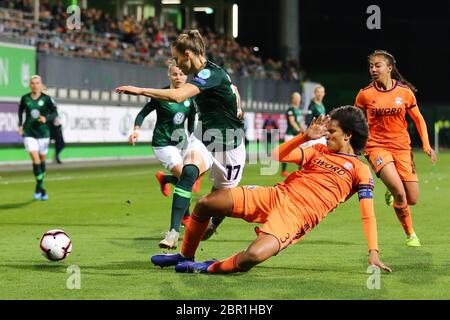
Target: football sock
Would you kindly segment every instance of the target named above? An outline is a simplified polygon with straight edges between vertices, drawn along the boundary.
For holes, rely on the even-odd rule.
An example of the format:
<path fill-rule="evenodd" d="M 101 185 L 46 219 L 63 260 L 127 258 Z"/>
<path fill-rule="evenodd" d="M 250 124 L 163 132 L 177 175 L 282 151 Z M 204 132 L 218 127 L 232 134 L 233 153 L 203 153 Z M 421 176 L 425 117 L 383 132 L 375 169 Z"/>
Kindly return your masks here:
<path fill-rule="evenodd" d="M 164 175 L 162 179 L 162 182 L 165 183 L 169 183 L 173 185 L 176 185 L 178 182 L 179 181 L 177 177 L 173 175 Z"/>
<path fill-rule="evenodd" d="M 408 236 L 413 234 L 414 232 L 411 214 L 410 213 L 410 209 L 408 205 L 407 204 L 402 206 L 400 206 L 395 203 L 394 204 L 394 209 L 396 213 L 397 217 L 405 232 Z"/>
<path fill-rule="evenodd" d="M 40 192 L 43 188 L 43 182 L 44 174 L 42 173 L 41 164 L 33 164 L 33 172 L 35 176 L 36 182 L 36 192 Z"/>
<path fill-rule="evenodd" d="M 197 249 L 199 245 L 201 239 L 207 228 L 209 223 L 209 219 L 202 221 L 193 211 L 189 225 L 187 226 L 185 234 L 182 242 L 181 253 L 184 257 L 189 258 L 194 257 Z"/>
<path fill-rule="evenodd" d="M 212 217 L 212 224 L 216 227 L 218 227 L 222 222 L 225 218 L 224 216 L 220 217 Z"/>
<path fill-rule="evenodd" d="M 41 161 L 41 173 L 45 175 L 46 171 L 46 163 L 45 161 Z"/>
<path fill-rule="evenodd" d="M 189 208 L 190 203 L 192 195 L 192 188 L 195 182 L 199 175 L 199 169 L 194 165 L 189 164 L 184 166 L 179 180 L 175 187 L 174 192 L 172 205 L 171 218 L 171 225 L 169 230 L 174 229 L 179 232 L 182 217 Z"/>
<path fill-rule="evenodd" d="M 238 262 L 242 252 L 239 252 L 230 257 L 220 261 L 218 261 L 214 263 L 208 267 L 208 273 L 232 273 L 241 271 L 238 265 Z"/>

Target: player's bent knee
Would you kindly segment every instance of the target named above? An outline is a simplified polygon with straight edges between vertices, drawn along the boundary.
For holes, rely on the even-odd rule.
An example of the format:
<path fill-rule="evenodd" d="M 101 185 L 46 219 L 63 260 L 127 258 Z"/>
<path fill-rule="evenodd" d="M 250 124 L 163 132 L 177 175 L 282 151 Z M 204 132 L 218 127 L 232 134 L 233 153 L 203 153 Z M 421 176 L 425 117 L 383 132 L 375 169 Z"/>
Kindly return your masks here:
<path fill-rule="evenodd" d="M 408 200 L 408 205 L 409 205 L 413 206 L 417 204 L 418 200 L 418 197 L 409 197 Z"/>

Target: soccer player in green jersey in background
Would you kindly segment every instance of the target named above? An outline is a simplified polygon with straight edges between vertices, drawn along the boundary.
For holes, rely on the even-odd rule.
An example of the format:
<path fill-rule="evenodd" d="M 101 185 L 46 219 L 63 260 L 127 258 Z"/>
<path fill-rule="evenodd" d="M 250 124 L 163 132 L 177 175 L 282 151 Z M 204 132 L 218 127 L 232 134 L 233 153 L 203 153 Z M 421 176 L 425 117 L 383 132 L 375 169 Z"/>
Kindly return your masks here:
<path fill-rule="evenodd" d="M 156 109 L 157 119 L 153 134 L 152 143 L 153 150 L 156 157 L 166 169 L 173 173 L 165 175 L 161 170 L 156 173 L 156 177 L 160 185 L 162 193 L 166 196 L 170 195 L 170 184 L 176 185 L 180 177 L 183 166 L 183 153 L 187 143 L 187 139 L 184 126 L 187 119 L 188 122 L 187 128 L 190 134 L 194 131 L 196 109 L 192 98 L 187 99 L 179 103 L 158 100 L 150 98 L 149 102 L 143 108 L 136 117 L 134 125 L 134 131 L 129 137 L 129 143 L 134 145 L 139 137 L 140 128 L 146 116 Z M 184 214 L 183 220 L 180 221 L 181 216 L 172 215 L 169 230 L 166 234 L 166 237 L 158 244 L 162 248 L 167 248 L 172 245 L 167 239 L 169 234 L 180 231 L 180 222 L 185 225 L 189 218 L 189 207 Z M 176 65 L 173 61 L 168 65 L 168 75 L 170 82 L 170 88 L 177 88 L 186 83 L 187 77 Z M 200 187 L 200 177 L 195 184 L 194 191 Z"/>
<path fill-rule="evenodd" d="M 30 84 L 31 92 L 22 96 L 19 104 L 18 117 L 19 134 L 24 137 L 24 145 L 31 158 L 33 166 L 33 170 L 36 180 L 34 199 L 48 200 L 48 195 L 44 186 L 44 179 L 46 171 L 46 166 L 45 161 L 48 149 L 50 138 L 50 131 L 48 123 L 54 120 L 57 115 L 57 109 L 53 99 L 42 92 L 43 88 L 41 76 L 35 75 L 30 78 Z M 26 116 L 24 123 L 23 121 L 23 115 L 24 111 Z"/>
<path fill-rule="evenodd" d="M 197 30 L 191 30 L 178 36 L 172 45 L 172 56 L 177 65 L 185 74 L 194 76 L 185 84 L 176 89 L 164 89 L 142 88 L 131 86 L 122 86 L 115 89 L 117 93 L 144 95 L 162 101 L 170 101 L 178 103 L 195 96 L 195 101 L 199 111 L 199 122 L 194 132 L 190 137 L 186 153 L 183 160 L 183 169 L 179 180 L 175 187 L 172 206 L 172 215 L 182 216 L 189 206 L 193 186 L 198 177 L 205 172 L 210 170 L 210 179 L 213 183 L 213 190 L 236 187 L 241 179 L 246 157 L 242 116 L 242 111 L 239 106 L 239 95 L 229 76 L 224 69 L 208 60 L 205 56 L 205 45 L 202 37 Z M 168 238 L 171 242 L 171 248 L 177 248 L 179 233 L 174 233 Z M 210 230 L 214 230 L 215 226 L 209 220 L 201 223 L 210 224 Z M 190 219 L 199 220 L 194 211 Z"/>
<path fill-rule="evenodd" d="M 314 97 L 309 104 L 308 109 L 306 116 L 306 126 L 309 126 L 313 119 L 326 114 L 326 110 L 323 104 L 323 99 L 325 95 L 325 87 L 319 84 L 314 89 Z M 305 143 L 302 147 L 309 147 L 313 145 L 318 143 L 326 145 L 326 140 L 323 136 L 322 138 L 315 140 L 311 140 Z"/>
<path fill-rule="evenodd" d="M 301 96 L 299 92 L 294 92 L 291 96 L 291 104 L 290 108 L 286 111 L 287 125 L 287 130 L 285 134 L 284 141 L 286 142 L 290 140 L 299 133 L 303 131 L 304 123 L 302 111 L 300 109 L 301 100 Z M 287 163 L 283 162 L 282 167 L 281 176 L 288 176 L 289 174 L 287 171 Z"/>

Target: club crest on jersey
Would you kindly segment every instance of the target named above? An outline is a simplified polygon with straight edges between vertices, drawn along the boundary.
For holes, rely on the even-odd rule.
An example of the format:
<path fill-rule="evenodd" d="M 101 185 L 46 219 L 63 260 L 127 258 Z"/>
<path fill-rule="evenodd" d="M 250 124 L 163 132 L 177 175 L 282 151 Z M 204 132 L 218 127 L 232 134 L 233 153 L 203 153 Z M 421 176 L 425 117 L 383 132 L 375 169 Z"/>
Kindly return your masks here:
<path fill-rule="evenodd" d="M 345 163 L 344 163 L 343 167 L 348 170 L 352 169 L 352 167 L 353 167 L 351 163 L 347 162 Z"/>
<path fill-rule="evenodd" d="M 189 107 L 190 106 L 190 102 L 191 101 L 188 100 L 184 101 L 184 105 L 185 107 Z"/>
<path fill-rule="evenodd" d="M 383 161 L 381 157 L 382 156 L 378 156 L 376 159 L 376 163 L 378 167 L 379 166 L 381 165 Z"/>
<path fill-rule="evenodd" d="M 44 104 L 45 103 L 41 100 L 39 100 L 38 103 L 39 106 L 43 106 Z"/>
<path fill-rule="evenodd" d="M 395 102 L 397 105 L 401 105 L 402 103 L 402 98 L 401 97 L 397 97 L 395 98 Z"/>
<path fill-rule="evenodd" d="M 211 73 L 212 72 L 208 69 L 204 69 L 202 70 L 198 73 L 198 77 L 199 77 L 206 80 L 207 79 L 210 77 Z"/>
<path fill-rule="evenodd" d="M 173 119 L 174 124 L 179 125 L 183 123 L 185 119 L 185 116 L 183 112 L 179 112 L 177 113 L 176 113 Z"/>

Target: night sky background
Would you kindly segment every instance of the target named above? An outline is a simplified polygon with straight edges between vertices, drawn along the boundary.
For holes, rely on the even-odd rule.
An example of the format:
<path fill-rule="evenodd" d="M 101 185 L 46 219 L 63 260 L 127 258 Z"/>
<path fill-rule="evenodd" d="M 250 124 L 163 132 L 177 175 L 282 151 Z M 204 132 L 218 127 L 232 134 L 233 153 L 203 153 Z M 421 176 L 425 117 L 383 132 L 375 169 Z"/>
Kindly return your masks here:
<path fill-rule="evenodd" d="M 423 100 L 437 102 L 450 102 L 450 82 L 448 78 L 450 70 L 450 1 L 441 1 L 433 0 L 417 2 L 405 1 L 369 1 L 363 0 L 349 1 L 300 0 L 299 11 L 300 64 L 305 75 L 329 73 L 358 74 L 369 82 L 366 56 L 375 49 L 384 49 L 392 53 L 397 61 L 397 67 L 404 77 L 417 86 L 419 90 L 418 95 Z M 238 40 L 242 45 L 257 46 L 261 49 L 259 53 L 263 58 L 272 57 L 280 58 L 280 52 L 278 44 L 280 17 L 279 1 L 265 0 L 239 0 L 240 23 Z M 365 24 L 370 14 L 366 13 L 367 7 L 374 4 L 381 8 L 381 30 L 369 30 Z"/>

